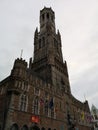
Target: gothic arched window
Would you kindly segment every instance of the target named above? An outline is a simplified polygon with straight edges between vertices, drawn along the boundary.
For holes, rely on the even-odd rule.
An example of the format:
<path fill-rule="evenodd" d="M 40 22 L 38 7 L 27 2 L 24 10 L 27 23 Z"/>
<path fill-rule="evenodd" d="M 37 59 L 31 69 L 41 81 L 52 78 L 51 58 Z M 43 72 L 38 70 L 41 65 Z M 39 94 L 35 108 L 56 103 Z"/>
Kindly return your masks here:
<path fill-rule="evenodd" d="M 22 94 L 20 97 L 20 103 L 19 107 L 21 111 L 27 111 L 28 101 L 28 97 L 26 95 Z"/>

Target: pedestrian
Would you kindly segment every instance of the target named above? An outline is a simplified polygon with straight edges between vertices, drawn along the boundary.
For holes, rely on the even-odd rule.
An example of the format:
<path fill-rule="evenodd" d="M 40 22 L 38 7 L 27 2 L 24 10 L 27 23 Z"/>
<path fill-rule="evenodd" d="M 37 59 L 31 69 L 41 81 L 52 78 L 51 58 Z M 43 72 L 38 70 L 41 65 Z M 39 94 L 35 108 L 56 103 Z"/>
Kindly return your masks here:
<path fill-rule="evenodd" d="M 75 127 L 75 130 L 79 130 L 78 127 Z"/>

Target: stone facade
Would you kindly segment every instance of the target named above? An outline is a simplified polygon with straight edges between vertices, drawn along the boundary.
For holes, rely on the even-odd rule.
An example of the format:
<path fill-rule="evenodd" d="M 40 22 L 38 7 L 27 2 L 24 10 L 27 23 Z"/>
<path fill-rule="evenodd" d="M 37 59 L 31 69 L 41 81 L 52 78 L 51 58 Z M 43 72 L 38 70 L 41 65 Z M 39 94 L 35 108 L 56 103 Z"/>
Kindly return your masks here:
<path fill-rule="evenodd" d="M 67 65 L 66 61 L 63 63 L 62 50 L 62 46 L 60 33 L 58 30 L 56 34 L 55 21 L 55 14 L 51 8 L 46 8 L 46 7 L 40 11 L 40 31 L 36 28 L 34 36 L 34 59 L 30 58 L 29 67 L 27 62 L 21 58 L 17 58 L 14 63 L 11 73 L 7 78 L 0 82 L 0 130 L 21 130 L 19 129 L 26 130 L 35 130 L 39 129 L 44 130 L 73 130 L 76 126 L 80 130 L 91 130 L 91 125 L 86 116 L 90 114 L 89 106 L 87 100 L 83 103 L 78 100 L 72 95 L 70 87 Z"/>

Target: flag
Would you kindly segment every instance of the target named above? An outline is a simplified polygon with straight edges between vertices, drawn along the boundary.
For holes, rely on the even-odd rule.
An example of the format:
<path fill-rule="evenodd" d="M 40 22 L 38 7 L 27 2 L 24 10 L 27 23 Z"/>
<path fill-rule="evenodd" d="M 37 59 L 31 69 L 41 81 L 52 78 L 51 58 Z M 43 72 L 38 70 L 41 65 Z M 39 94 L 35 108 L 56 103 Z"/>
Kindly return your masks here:
<path fill-rule="evenodd" d="M 92 115 L 90 114 L 88 114 L 87 117 L 88 122 L 91 123 L 94 119 Z"/>
<path fill-rule="evenodd" d="M 53 103 L 53 99 L 52 97 L 49 103 L 49 108 L 51 109 L 52 108 L 54 104 Z"/>
<path fill-rule="evenodd" d="M 84 112 L 82 112 L 81 115 L 81 119 L 84 120 Z"/>

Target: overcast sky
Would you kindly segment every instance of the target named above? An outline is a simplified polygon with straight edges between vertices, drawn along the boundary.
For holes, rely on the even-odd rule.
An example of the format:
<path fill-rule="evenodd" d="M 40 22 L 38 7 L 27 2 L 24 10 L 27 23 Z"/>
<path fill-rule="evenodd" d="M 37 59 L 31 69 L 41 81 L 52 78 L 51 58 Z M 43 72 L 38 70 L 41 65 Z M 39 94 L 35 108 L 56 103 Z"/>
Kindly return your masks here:
<path fill-rule="evenodd" d="M 70 81 L 70 82 L 72 93 L 75 97 L 81 101 L 85 101 L 85 97 L 88 100 L 90 107 L 93 103 L 98 109 L 98 0 L 0 0 L 0 81 L 7 77 L 10 73 L 15 59 L 20 56 L 21 49 L 23 49 L 23 58 L 27 61 L 29 61 L 29 58 L 32 57 L 33 53 L 33 42 L 34 32 L 36 27 L 39 27 L 39 15 L 40 11 L 44 6 L 48 7 L 52 7 L 55 13 L 55 17 L 56 27 L 60 31 L 62 40 L 62 47 L 64 60 L 68 61 L 67 62 Z"/>

